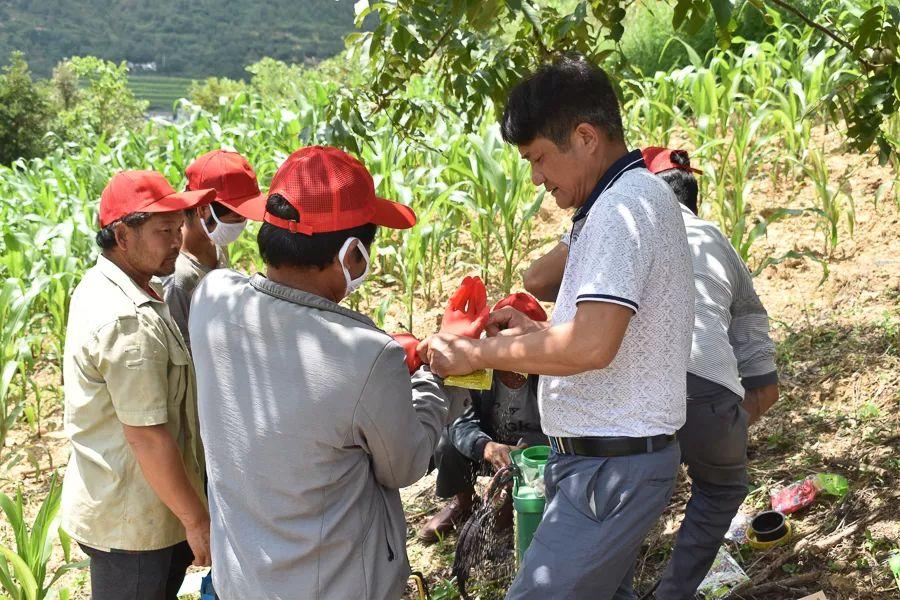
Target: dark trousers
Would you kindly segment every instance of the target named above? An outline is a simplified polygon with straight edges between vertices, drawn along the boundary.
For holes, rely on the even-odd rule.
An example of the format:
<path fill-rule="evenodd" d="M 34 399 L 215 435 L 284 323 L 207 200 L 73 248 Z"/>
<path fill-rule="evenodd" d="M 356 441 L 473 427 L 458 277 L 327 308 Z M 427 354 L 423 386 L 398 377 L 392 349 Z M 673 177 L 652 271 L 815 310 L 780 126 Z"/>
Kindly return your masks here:
<path fill-rule="evenodd" d="M 709 571 L 724 537 L 748 490 L 747 461 L 746 457 L 748 416 L 741 406 L 741 397 L 726 388 L 688 374 L 687 422 L 678 433 L 682 459 L 691 479 L 691 495 L 685 510 L 684 518 L 676 537 L 674 549 L 656 593 L 658 600 L 686 600 L 694 598 L 697 588 Z"/>
<path fill-rule="evenodd" d="M 483 460 L 476 463 L 461 453 L 451 442 L 445 429 L 440 439 L 434 455 L 435 465 L 438 470 L 436 478 L 436 495 L 440 498 L 447 499 L 461 493 L 473 490 L 478 473 L 492 474 L 486 470 L 486 464 Z"/>
<path fill-rule="evenodd" d="M 90 557 L 91 595 L 92 600 L 177 600 L 177 593 L 184 579 L 186 571 L 195 558 L 186 541 L 170 547 L 148 551 L 124 551 L 120 550 L 102 551 L 79 543 L 84 552 Z"/>

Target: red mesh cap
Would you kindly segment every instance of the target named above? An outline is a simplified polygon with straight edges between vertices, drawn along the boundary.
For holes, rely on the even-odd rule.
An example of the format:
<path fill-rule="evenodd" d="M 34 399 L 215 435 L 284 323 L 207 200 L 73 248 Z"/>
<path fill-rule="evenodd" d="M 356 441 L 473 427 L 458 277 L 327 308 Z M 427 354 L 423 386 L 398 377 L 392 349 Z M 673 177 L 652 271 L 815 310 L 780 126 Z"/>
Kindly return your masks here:
<path fill-rule="evenodd" d="M 370 223 L 395 229 L 406 229 L 416 224 L 416 217 L 412 209 L 402 204 L 376 197 L 372 176 L 360 161 L 339 149 L 331 147 L 315 146 L 300 149 L 290 155 L 280 167 L 271 181 L 269 193 L 282 195 L 299 213 L 299 221 L 290 221 L 265 212 L 263 220 L 278 227 L 307 235 L 343 230 Z"/>
<path fill-rule="evenodd" d="M 658 147 L 648 147 L 641 150 L 643 159 L 649 171 L 654 174 L 671 169 L 680 169 L 700 174 L 703 172 L 689 166 L 689 160 L 687 151 Z M 683 161 L 687 164 L 683 165 L 677 164 L 672 160 L 672 155 L 683 155 Z"/>
<path fill-rule="evenodd" d="M 247 160 L 239 153 L 223 150 L 214 150 L 199 157 L 188 166 L 186 173 L 188 180 L 187 190 L 207 189 L 212 187 L 216 192 L 216 201 L 224 205 L 245 218 L 261 222 L 265 211 L 266 196 L 260 192 L 256 174 Z"/>
<path fill-rule="evenodd" d="M 114 175 L 101 194 L 99 215 L 101 228 L 134 212 L 173 212 L 207 204 L 215 200 L 215 190 L 205 189 L 182 192 L 176 192 L 162 174 L 155 171 L 123 171 Z"/>

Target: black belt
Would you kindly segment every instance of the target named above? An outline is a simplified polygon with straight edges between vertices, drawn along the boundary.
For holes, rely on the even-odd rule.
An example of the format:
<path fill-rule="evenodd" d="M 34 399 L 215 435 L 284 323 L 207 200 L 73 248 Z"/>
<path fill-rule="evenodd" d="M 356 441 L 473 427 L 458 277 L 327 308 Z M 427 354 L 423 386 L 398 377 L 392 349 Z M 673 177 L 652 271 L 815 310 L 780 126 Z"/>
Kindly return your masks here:
<path fill-rule="evenodd" d="M 662 450 L 675 439 L 675 435 L 657 435 L 646 437 L 573 437 L 567 438 L 549 436 L 550 445 L 557 453 L 582 456 L 597 457 L 613 457 L 656 452 Z"/>

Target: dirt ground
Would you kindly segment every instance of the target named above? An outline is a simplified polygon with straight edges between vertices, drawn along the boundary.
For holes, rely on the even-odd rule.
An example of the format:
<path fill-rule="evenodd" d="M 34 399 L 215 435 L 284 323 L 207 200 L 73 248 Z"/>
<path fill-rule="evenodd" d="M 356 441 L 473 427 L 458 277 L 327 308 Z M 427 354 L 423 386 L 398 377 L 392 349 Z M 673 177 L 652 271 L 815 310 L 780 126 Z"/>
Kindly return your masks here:
<path fill-rule="evenodd" d="M 822 283 L 822 268 L 810 258 L 792 259 L 767 267 L 754 281 L 770 315 L 773 335 L 777 342 L 781 397 L 773 409 L 751 428 L 749 449 L 751 490 L 741 511 L 753 514 L 768 506 L 769 491 L 816 472 L 838 473 L 849 479 L 850 491 L 842 500 L 824 498 L 791 517 L 797 533 L 789 545 L 765 552 L 729 547 L 753 581 L 736 597 L 769 599 L 800 598 L 821 589 L 829 600 L 898 598 L 900 593 L 886 565 L 890 552 L 900 548 L 900 506 L 897 493 L 900 432 L 900 210 L 888 197 L 875 205 L 876 190 L 893 175 L 870 157 L 841 153 L 834 138 L 818 132 L 830 145 L 829 165 L 836 174 L 849 167 L 857 221 L 852 238 L 842 222 L 839 247 L 828 262 L 829 276 Z M 59 367 L 50 362 L 34 377 L 41 394 L 41 429 L 18 423 L 3 449 L 3 459 L 13 458 L 0 473 L 0 488 L 9 495 L 21 484 L 31 519 L 45 494 L 53 468 L 63 470 L 69 452 L 63 434 Z M 408 549 L 413 569 L 424 573 L 435 599 L 457 597 L 449 572 L 455 545 L 455 533 L 433 546 L 420 545 L 414 534 L 441 505 L 433 494 L 433 473 L 403 492 L 409 527 Z M 646 541 L 639 559 L 636 586 L 642 592 L 656 580 L 668 556 L 690 488 L 684 476 L 667 511 Z M 772 224 L 766 237 L 755 244 L 750 261 L 753 267 L 766 256 L 781 256 L 788 250 L 822 252 L 823 240 L 810 217 L 800 217 Z M 764 213 L 780 206 L 806 207 L 814 204 L 814 190 L 805 180 L 757 178 L 749 196 L 753 213 Z M 555 244 L 567 219 L 547 198 L 532 231 L 533 248 L 520 268 Z M 482 600 L 502 597 L 514 569 L 509 549 L 507 560 L 475 571 L 470 589 Z M 420 336 L 431 333 L 442 309 L 418 303 L 413 331 Z M 68 574 L 61 580 L 74 598 L 89 598 L 86 570 Z M 452 289 L 465 272 L 462 264 L 441 275 L 444 290 Z M 384 328 L 400 329 L 397 314 L 389 311 Z M 11 531 L 3 521 L 0 541 L 9 544 Z M 63 560 L 57 546 L 50 571 Z"/>

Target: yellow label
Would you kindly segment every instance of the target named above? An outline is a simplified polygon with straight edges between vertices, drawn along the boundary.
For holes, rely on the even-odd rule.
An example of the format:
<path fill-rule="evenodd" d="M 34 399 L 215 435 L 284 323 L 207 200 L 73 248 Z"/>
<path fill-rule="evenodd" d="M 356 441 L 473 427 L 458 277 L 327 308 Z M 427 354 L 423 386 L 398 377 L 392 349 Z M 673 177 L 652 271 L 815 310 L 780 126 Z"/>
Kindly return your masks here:
<path fill-rule="evenodd" d="M 453 376 L 447 377 L 444 381 L 444 385 L 469 389 L 487 390 L 492 388 L 493 370 L 489 369 L 482 369 L 466 375 L 460 376 Z"/>

